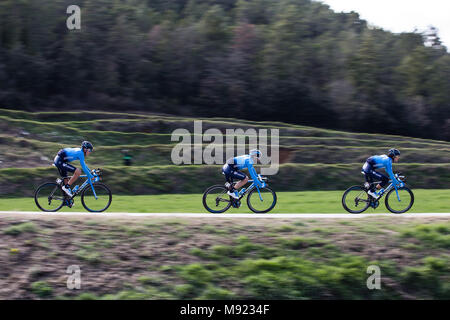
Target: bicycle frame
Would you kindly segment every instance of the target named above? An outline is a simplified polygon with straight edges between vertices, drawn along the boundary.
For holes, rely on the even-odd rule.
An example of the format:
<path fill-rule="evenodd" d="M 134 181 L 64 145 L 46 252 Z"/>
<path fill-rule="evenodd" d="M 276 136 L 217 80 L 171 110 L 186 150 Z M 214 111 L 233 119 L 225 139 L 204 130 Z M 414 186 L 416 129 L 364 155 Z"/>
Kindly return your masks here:
<path fill-rule="evenodd" d="M 79 189 L 78 189 L 76 194 L 78 194 L 79 191 L 78 190 L 83 190 L 87 185 L 89 183 L 92 189 L 95 199 L 97 200 L 98 198 L 96 195 L 95 190 L 93 186 L 93 184 L 91 180 L 92 179 L 86 179 L 82 185 L 81 185 Z M 79 176 L 82 178 L 87 178 L 87 175 L 81 175 L 83 176 Z M 95 181 L 97 181 L 97 176 L 96 179 Z"/>
<path fill-rule="evenodd" d="M 395 188 L 396 193 L 398 201 L 401 202 L 401 200 L 399 196 L 398 189 L 392 182 L 392 180 L 390 180 L 391 183 L 383 190 L 380 196 L 377 200 L 379 200 L 388 192 L 393 188 Z M 397 174 L 397 176 L 403 187 L 404 183 Z M 370 183 L 372 184 L 377 184 L 381 182 L 382 181 L 379 181 L 375 182 Z"/>
<path fill-rule="evenodd" d="M 72 197 L 71 199 L 72 199 L 77 195 L 78 195 L 80 191 L 84 189 L 89 183 L 91 187 L 95 198 L 97 200 L 98 198 L 95 192 L 95 190 L 92 182 L 91 179 L 86 179 L 79 188 L 76 192 Z M 87 178 L 87 175 L 80 175 L 79 179 L 80 178 Z M 95 176 L 95 182 L 98 181 L 98 176 Z"/>
<path fill-rule="evenodd" d="M 254 183 L 252 182 L 250 186 L 247 188 L 246 189 L 239 198 L 238 200 L 240 200 L 248 193 L 256 187 Z"/>
<path fill-rule="evenodd" d="M 260 189 L 256 184 L 255 186 L 254 180 L 250 180 L 247 182 L 251 182 L 251 185 L 247 188 L 246 189 L 239 198 L 238 200 L 240 201 L 244 196 L 255 188 L 257 189 L 259 196 L 261 201 L 263 201 L 260 191 Z M 266 180 L 264 177 L 263 180 Z"/>

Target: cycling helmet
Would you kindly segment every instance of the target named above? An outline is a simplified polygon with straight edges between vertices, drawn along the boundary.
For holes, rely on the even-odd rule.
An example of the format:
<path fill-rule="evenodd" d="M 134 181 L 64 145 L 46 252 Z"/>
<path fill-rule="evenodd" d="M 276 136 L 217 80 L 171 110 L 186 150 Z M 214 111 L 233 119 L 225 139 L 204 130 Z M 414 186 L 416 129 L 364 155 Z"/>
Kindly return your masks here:
<path fill-rule="evenodd" d="M 92 152 L 93 151 L 93 147 L 92 143 L 91 143 L 88 141 L 83 141 L 81 145 L 81 148 L 84 149 L 88 149 Z"/>
<path fill-rule="evenodd" d="M 256 149 L 254 149 L 250 150 L 250 153 L 249 153 L 251 156 L 256 155 L 257 158 L 260 158 L 261 154 L 261 153 L 260 151 Z"/>
<path fill-rule="evenodd" d="M 392 157 L 399 156 L 400 156 L 400 151 L 398 149 L 392 148 L 393 149 L 389 149 L 388 154 L 388 156 L 394 158 Z"/>

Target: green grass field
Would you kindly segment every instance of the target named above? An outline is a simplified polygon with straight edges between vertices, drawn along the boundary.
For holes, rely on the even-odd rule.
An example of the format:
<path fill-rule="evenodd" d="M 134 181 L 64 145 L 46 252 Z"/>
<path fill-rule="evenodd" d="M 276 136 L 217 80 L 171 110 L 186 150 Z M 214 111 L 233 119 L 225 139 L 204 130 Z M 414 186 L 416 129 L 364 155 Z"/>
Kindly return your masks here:
<path fill-rule="evenodd" d="M 202 207 L 202 194 L 165 194 L 163 195 L 149 195 L 127 196 L 113 195 L 113 200 L 111 205 L 107 212 L 180 212 L 209 213 Z M 342 191 L 321 191 L 299 192 L 277 192 L 278 201 L 277 205 L 271 213 L 346 213 L 341 204 Z M 450 212 L 450 190 L 446 189 L 414 189 L 415 201 L 413 206 L 409 213 L 428 212 Z M 26 198 L 6 198 L 0 199 L 0 211 L 39 211 L 34 202 L 33 198 L 30 197 Z M 235 213 L 250 213 L 245 200 L 240 209 L 230 208 L 226 214 Z M 60 211 L 66 212 L 75 211 L 84 211 L 79 198 L 76 198 L 74 207 L 70 209 L 66 207 Z M 387 213 L 383 198 L 379 207 L 375 210 L 370 208 L 364 213 Z"/>

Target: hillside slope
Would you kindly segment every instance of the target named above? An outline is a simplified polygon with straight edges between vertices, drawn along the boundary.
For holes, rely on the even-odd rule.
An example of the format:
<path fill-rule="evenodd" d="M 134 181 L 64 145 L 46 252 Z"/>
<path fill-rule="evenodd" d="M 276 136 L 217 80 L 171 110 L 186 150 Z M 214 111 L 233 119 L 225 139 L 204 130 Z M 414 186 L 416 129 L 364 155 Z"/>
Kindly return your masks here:
<path fill-rule="evenodd" d="M 448 188 L 450 180 L 450 142 L 388 135 L 353 133 L 273 122 L 254 122 L 235 119 L 215 118 L 200 119 L 150 114 L 91 112 L 43 112 L 33 113 L 0 109 L 0 176 L 3 183 L 0 189 L 0 195 L 16 194 L 24 179 L 29 179 L 35 185 L 44 180 L 56 178 L 57 172 L 51 165 L 53 158 L 60 148 L 79 145 L 82 140 L 90 140 L 95 145 L 95 151 L 87 161 L 91 168 L 100 167 L 105 169 L 105 178 L 117 193 L 147 193 L 176 192 L 180 193 L 201 192 L 208 184 L 221 183 L 220 165 L 173 165 L 170 155 L 177 141 L 171 141 L 171 134 L 175 129 L 184 128 L 194 133 L 194 120 L 202 120 L 203 131 L 215 127 L 223 132 L 227 129 L 279 129 L 280 138 L 279 142 L 281 167 L 278 175 L 270 178 L 279 190 L 328 190 L 345 188 L 350 184 L 362 181 L 360 169 L 363 162 L 370 155 L 383 153 L 393 146 L 399 148 L 402 153 L 401 163 L 395 166 L 409 177 L 413 186 L 424 188 Z M 132 167 L 123 166 L 123 149 L 132 156 Z M 138 180 L 139 187 L 131 187 Z M 203 148 L 210 143 L 204 142 Z"/>

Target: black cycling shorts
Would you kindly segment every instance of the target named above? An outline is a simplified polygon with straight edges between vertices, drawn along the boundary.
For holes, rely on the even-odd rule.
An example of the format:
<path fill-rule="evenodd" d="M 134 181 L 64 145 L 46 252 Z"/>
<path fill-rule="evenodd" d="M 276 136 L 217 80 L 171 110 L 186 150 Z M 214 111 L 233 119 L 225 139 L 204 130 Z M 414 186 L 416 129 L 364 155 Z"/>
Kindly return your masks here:
<path fill-rule="evenodd" d="M 389 182 L 389 177 L 379 172 L 375 171 L 371 165 L 370 165 L 367 161 L 363 167 L 363 171 L 365 175 L 366 181 L 371 184 L 375 181 L 381 181 L 380 185 L 383 187 L 387 186 Z M 374 187 L 372 184 L 370 188 L 373 192 Z"/>
<path fill-rule="evenodd" d="M 74 173 L 76 169 L 75 167 L 68 163 L 63 161 L 63 157 L 59 155 L 57 155 L 54 160 L 54 163 L 60 174 L 62 178 L 67 178 L 67 173 L 69 172 Z"/>
<path fill-rule="evenodd" d="M 243 172 L 237 170 L 234 166 L 227 164 L 225 164 L 222 169 L 222 171 L 225 176 L 227 182 L 232 183 L 233 183 L 233 179 L 242 180 L 243 180 L 247 177 L 246 176 Z"/>

